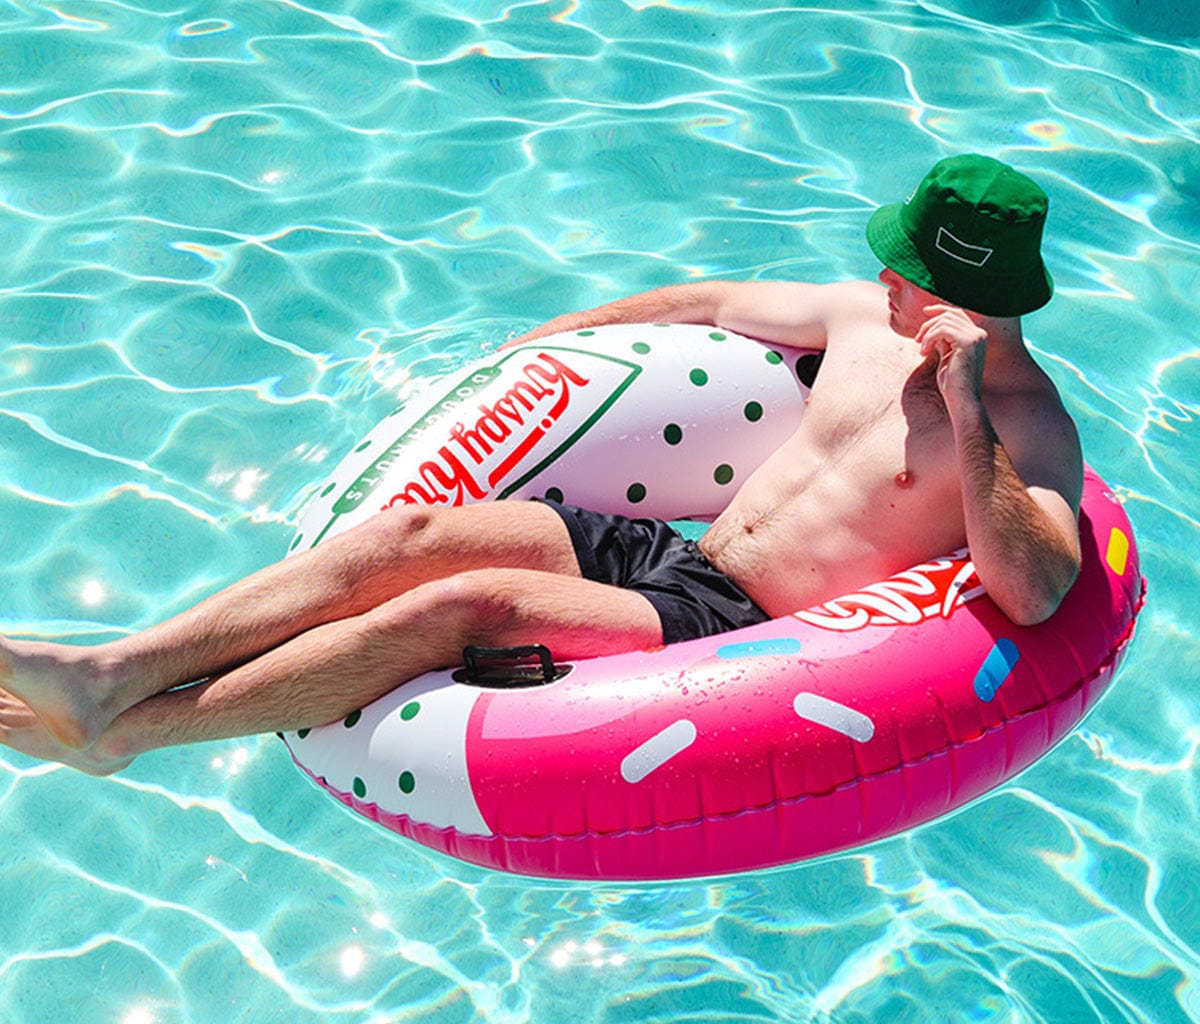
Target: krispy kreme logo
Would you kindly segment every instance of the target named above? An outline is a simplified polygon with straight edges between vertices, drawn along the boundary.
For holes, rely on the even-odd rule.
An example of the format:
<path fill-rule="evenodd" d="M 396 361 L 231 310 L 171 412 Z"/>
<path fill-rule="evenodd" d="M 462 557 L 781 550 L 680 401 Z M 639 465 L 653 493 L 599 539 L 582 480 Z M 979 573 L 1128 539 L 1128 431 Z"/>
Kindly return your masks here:
<path fill-rule="evenodd" d="M 384 506 L 449 504 L 455 506 L 486 499 L 536 445 L 560 421 L 580 389 L 588 388 L 591 380 L 550 353 L 540 352 L 536 360 L 523 366 L 520 376 L 498 399 L 476 403 L 474 422 L 457 421 L 449 427 L 448 438 L 432 457 L 422 462 L 414 475 Z M 444 402 L 439 412 L 447 410 Z"/>
<path fill-rule="evenodd" d="M 332 504 L 331 518 L 317 538 L 323 537 L 338 518 L 371 505 L 378 509 L 407 505 L 460 505 L 490 498 L 502 498 L 515 491 L 573 445 L 617 399 L 642 369 L 636 364 L 600 353 L 554 347 L 506 352 L 496 364 L 480 366 L 428 402 L 424 412 L 370 462 Z"/>
<path fill-rule="evenodd" d="M 976 575 L 974 565 L 964 548 L 945 558 L 922 564 L 895 575 L 884 581 L 794 614 L 800 620 L 823 629 L 845 632 L 857 630 L 870 625 L 912 625 L 934 617 L 948 618 L 955 609 L 985 592 Z"/>

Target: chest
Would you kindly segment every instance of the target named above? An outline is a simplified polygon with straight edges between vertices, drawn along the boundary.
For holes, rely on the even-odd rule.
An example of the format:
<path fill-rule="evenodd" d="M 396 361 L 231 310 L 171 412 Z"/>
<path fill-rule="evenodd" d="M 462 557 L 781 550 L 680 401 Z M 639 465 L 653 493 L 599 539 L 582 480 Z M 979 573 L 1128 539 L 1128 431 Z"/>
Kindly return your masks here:
<path fill-rule="evenodd" d="M 928 458 L 942 459 L 954 442 L 948 413 L 936 382 L 934 364 L 923 360 L 913 344 L 907 341 L 902 345 L 881 346 L 871 351 L 843 351 L 827 357 L 815 385 L 805 418 L 810 433 L 828 452 L 878 446 L 922 463 Z"/>

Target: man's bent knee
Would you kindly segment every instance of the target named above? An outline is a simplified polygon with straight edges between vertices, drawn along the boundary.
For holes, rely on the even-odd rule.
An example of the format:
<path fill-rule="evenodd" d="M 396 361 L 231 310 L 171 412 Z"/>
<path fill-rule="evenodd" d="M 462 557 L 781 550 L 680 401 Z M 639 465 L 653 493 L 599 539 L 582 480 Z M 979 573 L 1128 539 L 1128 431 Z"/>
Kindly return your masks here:
<path fill-rule="evenodd" d="M 367 521 L 360 529 L 373 529 L 375 533 L 365 535 L 370 543 L 377 544 L 385 558 L 391 555 L 408 560 L 425 560 L 444 569 L 446 574 L 494 567 L 529 569 L 579 576 L 578 562 L 566 528 L 559 517 L 546 506 L 535 502 L 505 501 L 449 508 L 409 507 L 389 509 Z"/>
<path fill-rule="evenodd" d="M 514 571 L 482 569 L 462 572 L 422 584 L 377 609 L 375 615 L 390 627 L 435 632 L 460 647 L 466 643 L 485 645 L 504 642 L 520 620 L 520 599 L 513 586 Z"/>

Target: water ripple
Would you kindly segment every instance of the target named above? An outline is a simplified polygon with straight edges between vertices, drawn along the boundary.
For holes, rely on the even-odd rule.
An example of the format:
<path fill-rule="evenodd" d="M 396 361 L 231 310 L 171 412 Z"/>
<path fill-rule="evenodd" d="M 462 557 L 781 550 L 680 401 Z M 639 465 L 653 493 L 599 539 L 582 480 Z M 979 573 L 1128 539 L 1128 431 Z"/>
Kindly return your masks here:
<path fill-rule="evenodd" d="M 0 919 L 0 998 L 15 1021 L 61 1019 L 66 1005 L 77 1024 L 224 1023 L 232 999 L 247 1020 L 329 1021 L 914 1020 L 1183 1021 L 1200 1017 L 1200 904 L 1190 895 L 1200 863 L 1194 594 L 1200 593 L 1200 511 L 1194 493 L 1200 398 L 1195 328 L 1200 280 L 1200 6 L 1112 0 L 862 0 L 835 5 L 642 2 L 331 4 L 37 4 L 16 0 L 0 8 L 0 535 L 0 619 L 9 633 L 101 639 L 143 627 L 281 554 L 305 496 L 372 423 L 443 374 L 550 316 L 648 287 L 713 276 L 829 280 L 877 273 L 861 234 L 869 213 L 941 156 L 967 148 L 1006 157 L 1045 183 L 1053 202 L 1046 248 L 1060 296 L 1028 325 L 1036 350 L 1080 424 L 1088 455 L 1131 511 L 1153 588 L 1122 679 L 1081 730 L 1014 785 L 947 820 L 861 852 L 795 868 L 691 884 L 580 887 L 487 874 L 377 834 L 320 798 L 273 741 L 152 754 L 107 783 L 0 757 L 0 813 L 13 839 L 0 855 L 9 914 Z"/>

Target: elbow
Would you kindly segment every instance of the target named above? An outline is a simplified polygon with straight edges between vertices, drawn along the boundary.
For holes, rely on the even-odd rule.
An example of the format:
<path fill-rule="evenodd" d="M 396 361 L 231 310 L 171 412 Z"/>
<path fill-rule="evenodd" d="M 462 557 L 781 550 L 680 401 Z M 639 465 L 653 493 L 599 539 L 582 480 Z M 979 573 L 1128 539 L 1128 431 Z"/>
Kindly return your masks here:
<path fill-rule="evenodd" d="M 1049 598 L 1041 600 L 1024 600 L 1018 605 L 1008 608 L 1002 608 L 1008 618 L 1016 625 L 1022 627 L 1032 627 L 1048 620 L 1057 610 L 1061 601 L 1061 596 L 1057 599 Z"/>
<path fill-rule="evenodd" d="M 1035 626 L 1051 618 L 1058 609 L 1077 578 L 1079 570 L 1079 561 L 1073 560 L 1067 565 L 1063 565 L 1053 578 L 1041 581 L 1041 585 L 1027 588 L 1013 599 L 1001 605 L 1001 609 L 1016 625 L 1024 627 Z"/>

